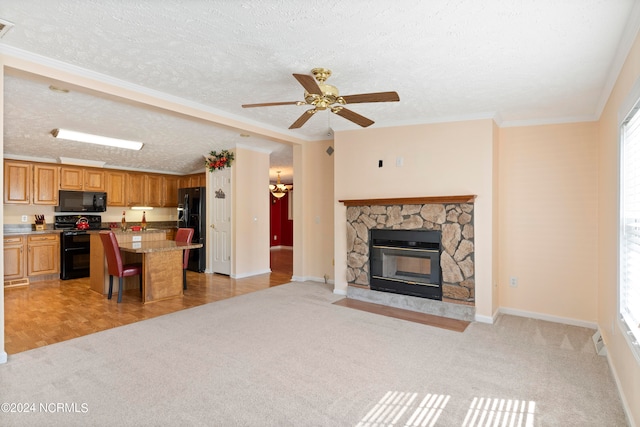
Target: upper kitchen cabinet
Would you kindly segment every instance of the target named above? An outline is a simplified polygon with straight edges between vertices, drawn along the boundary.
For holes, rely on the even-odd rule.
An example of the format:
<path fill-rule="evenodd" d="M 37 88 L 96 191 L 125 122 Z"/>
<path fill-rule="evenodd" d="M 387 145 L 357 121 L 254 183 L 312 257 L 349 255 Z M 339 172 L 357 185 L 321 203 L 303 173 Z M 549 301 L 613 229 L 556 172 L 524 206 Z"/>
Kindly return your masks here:
<path fill-rule="evenodd" d="M 126 193 L 126 206 L 144 206 L 145 174 L 133 173 L 127 173 L 126 188 L 125 195 Z"/>
<path fill-rule="evenodd" d="M 108 206 L 126 206 L 126 179 L 127 175 L 125 172 L 117 171 L 105 171 L 106 181 L 107 203 Z"/>
<path fill-rule="evenodd" d="M 202 187 L 206 186 L 206 173 L 197 173 L 199 174 L 194 174 L 182 176 L 179 181 L 179 188 L 183 188 Z"/>
<path fill-rule="evenodd" d="M 144 184 L 143 205 L 146 206 L 157 207 L 161 207 L 163 201 L 164 185 L 163 187 L 164 180 L 162 175 L 157 175 L 149 174 L 145 175 Z"/>
<path fill-rule="evenodd" d="M 35 164 L 33 167 L 33 186 L 32 203 L 40 205 L 58 205 L 59 171 L 59 167 L 55 165 L 43 164 Z"/>
<path fill-rule="evenodd" d="M 31 204 L 31 199 L 32 167 L 31 163 L 27 163 L 15 161 L 4 161 L 4 203 L 17 204 Z"/>
<path fill-rule="evenodd" d="M 106 185 L 105 172 L 104 170 L 88 168 L 84 170 L 84 191 L 106 191 Z"/>
<path fill-rule="evenodd" d="M 178 207 L 178 190 L 179 176 L 165 176 L 164 178 L 163 207 Z"/>
<path fill-rule="evenodd" d="M 4 161 L 4 203 L 11 204 L 58 205 L 59 169 L 58 165 L 42 164 L 34 164 L 26 162 L 12 161 Z"/>
<path fill-rule="evenodd" d="M 105 170 L 79 167 L 62 166 L 60 169 L 60 189 L 67 190 L 90 191 L 105 191 L 106 187 Z"/>

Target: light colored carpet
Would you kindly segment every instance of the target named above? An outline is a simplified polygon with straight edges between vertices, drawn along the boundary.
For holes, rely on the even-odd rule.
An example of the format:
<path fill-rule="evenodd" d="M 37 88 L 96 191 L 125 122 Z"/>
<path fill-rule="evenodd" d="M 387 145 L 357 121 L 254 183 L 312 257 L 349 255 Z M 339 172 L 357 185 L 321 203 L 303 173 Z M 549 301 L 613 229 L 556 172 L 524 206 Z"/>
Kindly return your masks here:
<path fill-rule="evenodd" d="M 328 284 L 291 283 L 10 356 L 8 364 L 0 365 L 0 402 L 11 403 L 16 411 L 27 404 L 34 413 L 0 412 L 1 426 L 332 426 L 563 426 L 625 426 L 625 415 L 605 358 L 596 355 L 591 338 L 594 330 L 511 316 L 500 316 L 495 325 L 472 323 L 463 334 L 333 305 L 341 297 L 332 293 Z"/>

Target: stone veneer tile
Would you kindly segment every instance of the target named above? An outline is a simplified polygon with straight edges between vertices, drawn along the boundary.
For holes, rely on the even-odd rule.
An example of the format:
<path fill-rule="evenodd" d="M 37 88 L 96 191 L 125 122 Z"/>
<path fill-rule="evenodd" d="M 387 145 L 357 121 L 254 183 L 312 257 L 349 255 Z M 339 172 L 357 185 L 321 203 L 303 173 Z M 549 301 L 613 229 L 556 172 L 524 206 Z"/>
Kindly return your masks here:
<path fill-rule="evenodd" d="M 442 250 L 441 263 L 443 283 L 443 297 L 471 304 L 475 301 L 474 258 L 474 236 L 473 219 L 474 205 L 470 203 L 427 203 L 427 204 L 347 206 L 347 282 L 362 285 L 369 285 L 369 229 L 380 229 L 427 230 L 442 230 Z M 394 296 L 389 299 L 399 298 L 398 294 L 388 294 Z M 444 303 L 437 301 L 433 301 L 440 304 Z"/>

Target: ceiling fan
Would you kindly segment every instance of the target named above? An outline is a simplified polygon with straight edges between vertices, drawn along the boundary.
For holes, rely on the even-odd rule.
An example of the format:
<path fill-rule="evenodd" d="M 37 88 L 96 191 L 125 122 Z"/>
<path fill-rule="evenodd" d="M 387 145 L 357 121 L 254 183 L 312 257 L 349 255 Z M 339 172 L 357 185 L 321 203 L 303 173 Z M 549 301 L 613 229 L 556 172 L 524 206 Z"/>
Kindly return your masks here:
<path fill-rule="evenodd" d="M 325 83 L 326 79 L 331 76 L 331 71 L 323 68 L 315 68 L 311 70 L 313 76 L 302 74 L 292 74 L 304 88 L 304 101 L 295 101 L 249 104 L 242 105 L 243 108 L 289 105 L 308 105 L 313 107 L 302 114 L 288 129 L 294 129 L 302 127 L 316 112 L 328 109 L 332 112 L 363 127 L 368 127 L 375 122 L 342 106 L 349 104 L 376 102 L 388 102 L 399 101 L 399 96 L 395 91 L 359 94 L 340 96 L 337 87 Z"/>

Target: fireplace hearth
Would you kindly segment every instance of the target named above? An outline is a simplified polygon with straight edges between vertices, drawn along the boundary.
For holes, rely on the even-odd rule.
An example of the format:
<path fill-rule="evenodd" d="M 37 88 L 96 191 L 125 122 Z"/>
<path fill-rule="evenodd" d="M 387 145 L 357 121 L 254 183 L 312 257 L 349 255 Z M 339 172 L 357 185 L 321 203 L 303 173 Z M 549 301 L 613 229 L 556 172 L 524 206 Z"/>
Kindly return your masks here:
<path fill-rule="evenodd" d="M 375 290 L 438 300 L 442 300 L 442 292 L 440 258 L 441 248 L 441 232 L 429 230 L 405 230 L 371 229 L 369 238 L 370 246 L 370 289 Z"/>

